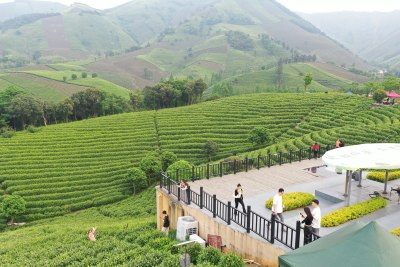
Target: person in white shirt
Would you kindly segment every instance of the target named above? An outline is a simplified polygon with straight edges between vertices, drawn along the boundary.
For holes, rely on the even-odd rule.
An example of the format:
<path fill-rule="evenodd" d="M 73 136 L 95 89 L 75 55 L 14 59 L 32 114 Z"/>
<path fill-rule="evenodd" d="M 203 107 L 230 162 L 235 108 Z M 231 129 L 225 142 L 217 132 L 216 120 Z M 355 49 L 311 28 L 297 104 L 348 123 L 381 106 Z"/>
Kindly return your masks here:
<path fill-rule="evenodd" d="M 241 205 L 244 213 L 246 213 L 245 204 L 244 206 L 243 197 L 243 189 L 241 188 L 241 184 L 238 184 L 236 189 L 234 190 L 234 194 L 233 194 L 235 202 L 235 209 L 236 209 L 238 208 L 239 202 Z M 235 211 L 235 215 L 237 214 L 236 210 Z"/>
<path fill-rule="evenodd" d="M 319 231 L 321 227 L 321 212 L 318 199 L 314 199 L 312 202 L 312 208 L 313 206 L 312 214 L 313 218 L 312 225 L 312 232 L 317 235 L 319 235 Z"/>
<path fill-rule="evenodd" d="M 278 193 L 274 196 L 273 201 L 272 210 L 273 214 L 277 216 L 277 220 L 279 217 L 279 219 L 283 224 L 284 220 L 283 215 L 282 215 L 284 207 L 282 197 L 284 193 L 284 189 L 282 188 L 281 187 L 278 191 Z"/>

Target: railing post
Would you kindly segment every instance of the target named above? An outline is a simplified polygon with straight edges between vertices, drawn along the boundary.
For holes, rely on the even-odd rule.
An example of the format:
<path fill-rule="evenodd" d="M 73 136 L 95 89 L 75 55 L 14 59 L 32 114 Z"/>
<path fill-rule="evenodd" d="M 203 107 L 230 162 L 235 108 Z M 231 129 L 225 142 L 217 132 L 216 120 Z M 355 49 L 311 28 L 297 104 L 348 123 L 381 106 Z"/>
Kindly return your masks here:
<path fill-rule="evenodd" d="M 301 223 L 299 220 L 296 222 L 296 226 L 295 241 L 295 249 L 299 248 L 300 243 L 301 227 Z M 305 236 L 304 237 L 305 239 Z"/>
<path fill-rule="evenodd" d="M 194 182 L 195 178 L 195 167 L 196 166 L 192 165 L 192 182 Z"/>
<path fill-rule="evenodd" d="M 279 165 L 282 165 L 282 152 L 279 152 Z"/>
<path fill-rule="evenodd" d="M 160 187 L 162 190 L 163 186 L 163 175 L 161 171 L 160 176 Z"/>
<path fill-rule="evenodd" d="M 302 160 L 302 150 L 301 148 L 298 152 L 299 156 L 299 162 L 303 161 Z"/>
<path fill-rule="evenodd" d="M 248 157 L 246 157 L 245 160 L 245 171 L 248 172 Z"/>
<path fill-rule="evenodd" d="M 309 148 L 308 153 L 308 159 L 311 160 L 311 152 L 312 152 L 311 148 Z"/>
<path fill-rule="evenodd" d="M 228 201 L 228 205 L 227 220 L 227 224 L 230 225 L 231 223 L 231 203 L 232 202 Z"/>
<path fill-rule="evenodd" d="M 385 181 L 383 194 L 387 194 L 387 185 L 389 176 L 389 172 L 390 171 L 386 170 L 385 175 Z"/>
<path fill-rule="evenodd" d="M 203 208 L 204 204 L 204 200 L 203 187 L 200 187 L 200 206 L 199 206 L 201 210 Z"/>
<path fill-rule="evenodd" d="M 273 244 L 274 244 L 275 236 L 275 229 L 276 217 L 272 212 L 271 219 L 271 226 L 270 233 L 271 233 L 270 240 L 271 238 L 270 243 Z"/>
<path fill-rule="evenodd" d="M 178 197 L 177 195 L 178 201 L 180 201 L 181 195 L 181 191 L 180 187 L 177 187 L 177 193 Z"/>
<path fill-rule="evenodd" d="M 167 180 L 168 194 L 172 193 L 171 192 L 171 181 L 170 180 L 172 179 L 168 178 L 167 179 Z"/>
<path fill-rule="evenodd" d="M 206 178 L 209 179 L 210 177 L 209 164 L 208 162 L 207 165 L 207 174 Z"/>
<path fill-rule="evenodd" d="M 268 153 L 268 159 L 267 157 L 268 161 L 268 168 L 272 167 L 271 166 L 271 155 L 272 154 Z"/>
<path fill-rule="evenodd" d="M 216 196 L 214 193 L 213 198 L 213 218 L 216 218 L 216 205 L 217 207 L 216 203 L 216 199 L 217 201 Z"/>
<path fill-rule="evenodd" d="M 220 173 L 220 177 L 222 177 L 223 173 L 222 166 L 223 168 L 223 165 L 221 161 L 219 166 L 220 168 L 219 172 L 220 171 L 219 175 Z"/>
<path fill-rule="evenodd" d="M 187 190 L 186 188 L 186 192 L 187 196 L 186 194 L 187 201 L 187 205 L 190 205 L 191 203 L 191 190 L 189 187 Z"/>
<path fill-rule="evenodd" d="M 289 163 L 292 163 L 292 152 L 290 149 L 289 154 Z"/>
<path fill-rule="evenodd" d="M 250 226 L 251 222 L 251 206 L 247 206 L 247 218 L 246 229 L 247 233 L 250 233 L 251 225 Z"/>
<path fill-rule="evenodd" d="M 259 171 L 260 167 L 260 155 L 258 155 L 257 160 L 257 168 Z"/>

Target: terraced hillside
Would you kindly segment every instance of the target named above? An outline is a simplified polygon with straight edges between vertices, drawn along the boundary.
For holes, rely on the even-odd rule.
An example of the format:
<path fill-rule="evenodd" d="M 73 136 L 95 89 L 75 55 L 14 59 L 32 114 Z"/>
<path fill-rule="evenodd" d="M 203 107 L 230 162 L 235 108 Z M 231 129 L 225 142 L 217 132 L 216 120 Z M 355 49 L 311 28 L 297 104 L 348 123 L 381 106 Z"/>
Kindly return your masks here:
<path fill-rule="evenodd" d="M 400 110 L 399 106 L 376 109 L 369 108 L 371 101 L 362 97 L 328 93 L 330 94 L 258 94 L 227 98 L 185 107 L 155 111 L 117 115 L 46 127 L 35 133 L 19 133 L 10 139 L 0 138 L 0 180 L 2 193 L 17 194 L 22 196 L 28 201 L 28 210 L 26 218 L 30 220 L 64 214 L 76 210 L 112 202 L 126 197 L 129 193 L 129 185 L 125 178 L 127 170 L 130 166 L 137 166 L 140 159 L 148 153 L 158 150 L 168 150 L 177 153 L 180 158 L 196 163 L 206 162 L 207 156 L 201 151 L 206 140 L 213 140 L 219 144 L 220 149 L 215 159 L 251 151 L 255 149 L 246 139 L 250 130 L 257 126 L 266 126 L 275 139 L 276 145 L 269 147 L 270 151 L 293 149 L 309 146 L 314 140 L 324 144 L 333 143 L 336 138 L 343 138 L 347 144 L 356 143 L 398 140 Z"/>
<path fill-rule="evenodd" d="M 149 189 L 141 194 L 111 205 L 87 210 L 53 219 L 42 220 L 10 231 L 0 233 L 1 261 L 1 266 L 129 266 L 142 267 L 165 266 L 179 266 L 179 256 L 176 249 L 173 253 L 172 246 L 178 241 L 172 241 L 160 231 L 156 230 L 155 216 L 156 210 L 154 198 L 155 190 Z M 96 236 L 97 242 L 90 242 L 84 233 L 95 226 L 97 227 Z"/>

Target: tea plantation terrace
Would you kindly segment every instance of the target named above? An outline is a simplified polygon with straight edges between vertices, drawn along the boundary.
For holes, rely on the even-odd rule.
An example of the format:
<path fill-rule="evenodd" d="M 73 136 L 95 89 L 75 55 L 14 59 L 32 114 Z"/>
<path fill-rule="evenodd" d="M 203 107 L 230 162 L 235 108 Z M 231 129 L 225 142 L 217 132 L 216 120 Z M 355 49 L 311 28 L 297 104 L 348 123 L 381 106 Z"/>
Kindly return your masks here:
<path fill-rule="evenodd" d="M 217 142 L 220 148 L 214 160 L 221 159 L 235 154 L 251 157 L 255 155 L 308 148 L 315 141 L 324 144 L 333 144 L 338 137 L 346 141 L 346 145 L 368 142 L 397 142 L 400 130 L 400 108 L 396 106 L 374 109 L 370 108 L 371 101 L 364 97 L 341 94 L 255 94 L 226 98 L 185 107 L 116 115 L 45 127 L 34 133 L 20 132 L 11 138 L 0 138 L 0 167 L 2 171 L 0 175 L 1 193 L 20 195 L 28 202 L 25 220 L 31 220 L 65 214 L 77 210 L 113 202 L 127 197 L 130 193 L 130 185 L 125 178 L 128 168 L 138 165 L 139 161 L 150 152 L 171 151 L 177 154 L 180 159 L 185 159 L 196 165 L 208 161 L 202 149 L 206 140 Z M 267 128 L 274 139 L 273 143 L 260 151 L 254 151 L 255 147 L 247 141 L 248 134 L 255 126 L 263 126 Z"/>

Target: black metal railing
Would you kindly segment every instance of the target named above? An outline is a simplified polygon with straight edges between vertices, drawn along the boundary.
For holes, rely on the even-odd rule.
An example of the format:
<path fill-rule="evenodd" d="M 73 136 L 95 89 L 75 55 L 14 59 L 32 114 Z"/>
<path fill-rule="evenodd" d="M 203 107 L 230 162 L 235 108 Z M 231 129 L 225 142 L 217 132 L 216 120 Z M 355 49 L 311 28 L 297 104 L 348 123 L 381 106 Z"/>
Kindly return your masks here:
<path fill-rule="evenodd" d="M 232 222 L 245 229 L 247 233 L 254 233 L 265 240 L 273 244 L 275 240 L 292 249 L 297 249 L 301 245 L 305 244 L 304 228 L 302 228 L 300 223 L 298 220 L 294 228 L 276 219 L 273 213 L 270 220 L 252 211 L 251 206 L 247 206 L 246 212 L 241 211 L 232 206 L 231 202 L 224 203 L 223 201 L 219 200 L 215 194 L 211 195 L 204 191 L 203 187 L 200 187 L 200 194 L 190 189 L 181 189 L 176 181 L 170 178 L 167 173 L 161 173 L 160 184 L 160 188 L 177 197 L 178 201 L 182 201 L 188 205 L 194 204 L 201 209 L 205 209 L 212 213 L 213 218 L 218 218 L 230 225 Z M 311 233 L 310 242 L 320 238 L 317 234 Z"/>
<path fill-rule="evenodd" d="M 301 149 L 297 151 L 281 152 L 276 153 L 276 154 L 260 155 L 254 158 L 248 158 L 230 161 L 222 161 L 218 163 L 209 164 L 197 166 L 192 166 L 191 168 L 179 169 L 169 172 L 167 172 L 168 177 L 176 181 L 184 179 L 193 181 L 201 179 L 207 179 L 224 175 L 235 174 L 239 172 L 247 172 L 248 170 L 257 169 L 290 163 L 315 158 L 314 153 L 311 148 L 306 149 Z M 326 146 L 321 146 L 316 156 L 319 157 L 336 146 L 332 145 L 328 145 Z"/>

